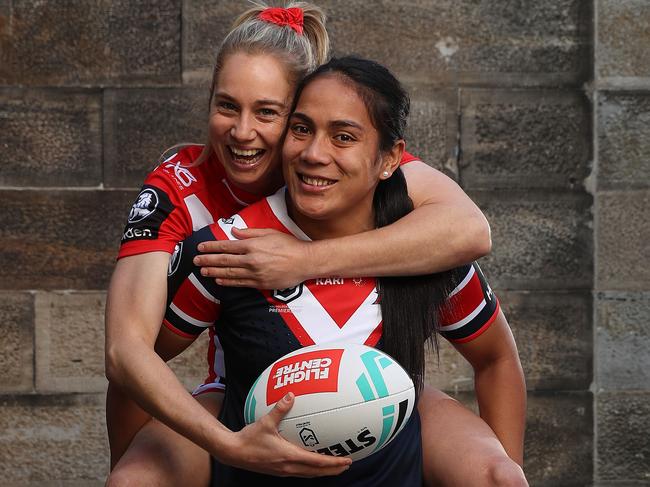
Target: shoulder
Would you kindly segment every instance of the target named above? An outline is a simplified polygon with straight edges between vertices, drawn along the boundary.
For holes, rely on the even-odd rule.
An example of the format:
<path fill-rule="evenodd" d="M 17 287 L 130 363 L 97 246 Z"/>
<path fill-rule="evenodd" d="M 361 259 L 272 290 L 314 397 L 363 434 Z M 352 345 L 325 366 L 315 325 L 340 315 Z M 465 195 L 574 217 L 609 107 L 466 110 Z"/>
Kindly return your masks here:
<path fill-rule="evenodd" d="M 146 178 L 144 183 L 159 188 L 167 193 L 171 199 L 182 199 L 189 195 L 197 192 L 204 188 L 210 176 L 209 172 L 214 170 L 214 166 L 207 161 L 203 164 L 195 165 L 203 150 L 203 146 L 198 145 L 182 146 L 178 151 L 168 156 L 151 171 Z"/>

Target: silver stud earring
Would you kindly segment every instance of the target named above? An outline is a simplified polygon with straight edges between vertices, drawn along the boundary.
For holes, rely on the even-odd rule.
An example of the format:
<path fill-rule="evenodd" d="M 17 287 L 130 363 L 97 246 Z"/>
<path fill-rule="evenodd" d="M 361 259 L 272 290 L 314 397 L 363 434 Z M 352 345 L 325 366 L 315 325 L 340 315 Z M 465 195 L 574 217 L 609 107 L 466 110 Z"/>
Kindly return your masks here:
<path fill-rule="evenodd" d="M 383 177 L 388 178 L 390 175 L 391 174 L 387 171 L 385 171 L 382 173 Z"/>

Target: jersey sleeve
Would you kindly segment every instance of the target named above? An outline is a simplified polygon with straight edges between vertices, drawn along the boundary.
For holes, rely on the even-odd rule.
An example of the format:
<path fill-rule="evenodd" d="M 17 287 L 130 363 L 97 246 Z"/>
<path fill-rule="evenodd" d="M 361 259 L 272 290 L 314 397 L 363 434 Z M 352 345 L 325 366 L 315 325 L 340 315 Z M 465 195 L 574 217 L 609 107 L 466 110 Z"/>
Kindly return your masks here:
<path fill-rule="evenodd" d="M 475 262 L 469 265 L 456 269 L 457 278 L 455 287 L 439 311 L 440 334 L 451 342 L 460 343 L 468 342 L 476 338 L 486 331 L 496 318 L 499 310 L 499 302 L 488 283 L 478 264 Z"/>
<path fill-rule="evenodd" d="M 160 169 L 156 169 L 147 178 L 141 190 L 131 208 L 121 241 L 118 258 L 155 251 L 164 251 L 172 254 L 177 243 L 187 237 L 192 231 L 191 225 L 183 204 L 174 185 L 162 174 Z"/>
<path fill-rule="evenodd" d="M 167 306 L 163 322 L 165 326 L 178 335 L 188 338 L 192 338 L 199 335 L 206 329 L 213 325 L 219 316 L 221 307 L 220 297 L 220 287 L 216 285 L 213 279 L 201 276 L 200 269 L 193 264 L 193 258 L 198 254 L 197 247 L 198 243 L 209 240 L 216 240 L 211 227 L 205 227 L 193 234 L 185 240 L 177 244 L 169 264 L 168 275 L 168 291 Z"/>

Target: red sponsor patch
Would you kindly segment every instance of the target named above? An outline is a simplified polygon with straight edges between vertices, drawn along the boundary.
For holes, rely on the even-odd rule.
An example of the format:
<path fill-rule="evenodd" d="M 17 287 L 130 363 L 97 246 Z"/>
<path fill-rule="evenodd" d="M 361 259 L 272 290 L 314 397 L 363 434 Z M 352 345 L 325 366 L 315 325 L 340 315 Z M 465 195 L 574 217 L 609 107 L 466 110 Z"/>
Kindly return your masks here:
<path fill-rule="evenodd" d="M 325 392 L 338 392 L 338 376 L 341 359 L 344 349 L 329 349 L 308 352 L 287 358 L 276 363 L 271 370 L 267 384 L 266 404 L 270 405 L 278 401 L 290 391 L 296 396 Z"/>

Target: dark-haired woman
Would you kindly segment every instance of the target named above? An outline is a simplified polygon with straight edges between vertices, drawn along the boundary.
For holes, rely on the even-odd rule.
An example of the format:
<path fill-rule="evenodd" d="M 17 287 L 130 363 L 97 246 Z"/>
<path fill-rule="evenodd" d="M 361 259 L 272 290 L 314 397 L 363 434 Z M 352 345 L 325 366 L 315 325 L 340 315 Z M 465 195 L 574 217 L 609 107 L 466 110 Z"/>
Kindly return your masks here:
<path fill-rule="evenodd" d="M 189 334 L 218 318 L 213 331 L 225 354 L 226 393 L 219 420 L 193 417 L 193 411 L 188 411 L 186 435 L 214 455 L 214 485 L 302 485 L 309 473 L 294 462 L 286 463 L 292 448 L 277 435 L 277 425 L 293 399 L 281 400 L 273 411 L 253 425 L 244 426 L 243 406 L 246 393 L 259 373 L 272 361 L 301 346 L 345 340 L 374 345 L 390 353 L 406 368 L 421 391 L 423 379 L 425 343 L 441 331 L 473 365 L 477 374 L 477 395 L 483 421 L 440 392 L 429 392 L 426 401 L 432 410 L 420 413 L 427 425 L 421 432 L 419 416 L 414 414 L 406 426 L 386 448 L 368 458 L 354 463 L 338 477 L 319 477 L 309 482 L 315 485 L 422 486 L 422 442 L 426 452 L 425 481 L 445 485 L 527 485 L 520 467 L 508 456 L 521 457 L 525 389 L 514 342 L 494 296 L 476 266 L 421 277 L 340 279 L 306 281 L 294 290 L 270 291 L 218 286 L 191 265 L 197 241 L 232 238 L 233 227 L 269 227 L 308 240 L 347 236 L 389 224 L 413 209 L 399 165 L 404 147 L 403 135 L 408 113 L 408 97 L 397 81 L 384 67 L 358 58 L 345 58 L 327 63 L 304 81 L 291 117 L 283 150 L 285 190 L 197 232 L 182 245 L 181 257 L 170 278 L 167 324 Z M 282 480 L 264 474 L 293 476 Z"/>

